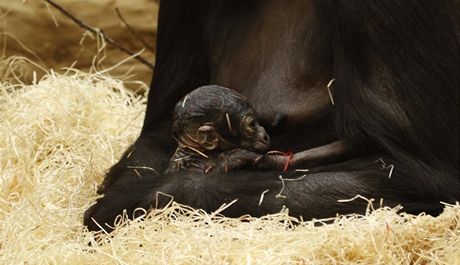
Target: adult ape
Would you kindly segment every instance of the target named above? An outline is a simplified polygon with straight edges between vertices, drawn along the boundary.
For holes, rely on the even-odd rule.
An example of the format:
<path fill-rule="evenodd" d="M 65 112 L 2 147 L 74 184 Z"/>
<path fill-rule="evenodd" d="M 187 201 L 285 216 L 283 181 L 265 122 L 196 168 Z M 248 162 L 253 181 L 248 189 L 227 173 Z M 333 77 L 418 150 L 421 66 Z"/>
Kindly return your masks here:
<path fill-rule="evenodd" d="M 370 198 L 383 198 L 386 205 L 402 204 L 407 212 L 438 214 L 443 208 L 439 202 L 454 202 L 460 199 L 459 154 L 459 133 L 460 41 L 458 4 L 452 0 L 291 0 L 246 1 L 242 0 L 193 1 L 169 0 L 160 4 L 156 65 L 143 129 L 139 138 L 106 176 L 106 185 L 99 190 L 105 195 L 86 212 L 85 223 L 92 231 L 100 229 L 93 222 L 110 223 L 124 209 L 131 213 L 136 207 L 150 208 L 157 192 L 171 194 L 177 202 L 212 211 L 223 203 L 239 198 L 238 202 L 223 213 L 230 216 L 245 214 L 259 215 L 276 212 L 285 204 L 293 215 L 301 215 L 306 219 L 333 216 L 337 213 L 361 213 L 365 207 L 358 201 L 344 204 L 338 201 L 358 194 Z M 134 173 L 133 166 L 145 166 L 160 172 L 165 169 L 175 148 L 175 140 L 170 136 L 173 105 L 192 89 L 205 84 L 216 84 L 233 88 L 247 97 L 270 136 L 272 148 L 285 151 L 335 153 L 329 147 L 338 140 L 349 150 L 348 155 L 322 166 L 313 166 L 308 177 L 284 183 L 283 196 L 276 196 L 282 187 L 277 174 L 273 172 L 232 171 L 227 174 L 213 174 L 206 178 L 189 178 L 178 175 L 165 176 L 143 169 L 141 179 Z M 260 194 L 267 190 L 263 203 L 258 205 Z M 336 80 L 327 89 L 327 85 L 332 78 Z"/>

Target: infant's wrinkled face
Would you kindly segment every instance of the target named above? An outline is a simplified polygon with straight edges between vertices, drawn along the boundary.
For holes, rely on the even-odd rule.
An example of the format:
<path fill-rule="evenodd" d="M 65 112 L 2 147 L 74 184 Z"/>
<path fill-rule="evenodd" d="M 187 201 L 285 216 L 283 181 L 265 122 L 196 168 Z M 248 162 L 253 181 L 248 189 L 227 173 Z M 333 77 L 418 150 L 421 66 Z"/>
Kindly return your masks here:
<path fill-rule="evenodd" d="M 188 94 L 180 101 L 176 105 L 174 113 L 173 132 L 181 145 L 185 146 L 197 148 L 203 151 L 223 151 L 235 148 L 241 148 L 256 152 L 263 152 L 267 151 L 270 145 L 270 138 L 264 128 L 259 124 L 254 109 L 251 107 L 246 98 L 235 91 L 224 87 L 213 85 L 199 87 Z"/>

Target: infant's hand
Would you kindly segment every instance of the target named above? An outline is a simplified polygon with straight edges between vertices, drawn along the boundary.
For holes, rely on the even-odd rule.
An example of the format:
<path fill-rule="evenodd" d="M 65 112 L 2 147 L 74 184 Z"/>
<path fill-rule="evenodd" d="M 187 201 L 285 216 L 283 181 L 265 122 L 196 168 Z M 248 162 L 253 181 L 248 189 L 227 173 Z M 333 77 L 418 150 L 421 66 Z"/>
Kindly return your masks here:
<path fill-rule="evenodd" d="M 219 168 L 226 172 L 231 170 L 240 169 L 244 167 L 254 167 L 258 161 L 262 159 L 264 155 L 245 149 L 240 148 L 236 148 L 224 152 L 219 155 Z"/>

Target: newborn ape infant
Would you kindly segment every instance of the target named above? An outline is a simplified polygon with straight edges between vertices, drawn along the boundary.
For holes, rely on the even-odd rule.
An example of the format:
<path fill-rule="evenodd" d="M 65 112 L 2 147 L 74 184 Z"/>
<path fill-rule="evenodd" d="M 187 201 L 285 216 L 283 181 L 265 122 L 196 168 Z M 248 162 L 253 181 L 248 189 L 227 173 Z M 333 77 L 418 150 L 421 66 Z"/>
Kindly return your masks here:
<path fill-rule="evenodd" d="M 222 171 L 251 166 L 263 157 L 263 153 L 267 151 L 270 145 L 270 139 L 264 128 L 260 126 L 255 116 L 255 112 L 244 97 L 235 91 L 221 86 L 213 85 L 198 87 L 188 94 L 176 104 L 173 115 L 173 134 L 178 144 L 177 148 L 169 163 L 166 173 L 175 173 L 185 170 L 206 174 L 211 172 Z"/>

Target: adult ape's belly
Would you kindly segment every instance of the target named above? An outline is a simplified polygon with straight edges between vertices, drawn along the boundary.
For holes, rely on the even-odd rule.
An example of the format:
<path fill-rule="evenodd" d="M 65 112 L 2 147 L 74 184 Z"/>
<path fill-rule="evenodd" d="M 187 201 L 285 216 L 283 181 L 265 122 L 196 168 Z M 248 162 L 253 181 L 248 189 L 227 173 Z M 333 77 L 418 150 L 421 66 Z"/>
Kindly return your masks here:
<path fill-rule="evenodd" d="M 294 88 L 286 84 L 279 83 L 269 81 L 250 88 L 234 88 L 247 97 L 250 102 L 257 113 L 258 117 L 262 122 L 270 127 L 283 127 L 284 129 L 304 127 L 309 123 L 313 123 L 325 118 L 332 109 L 332 104 L 325 85 L 321 85 L 311 88 Z"/>

